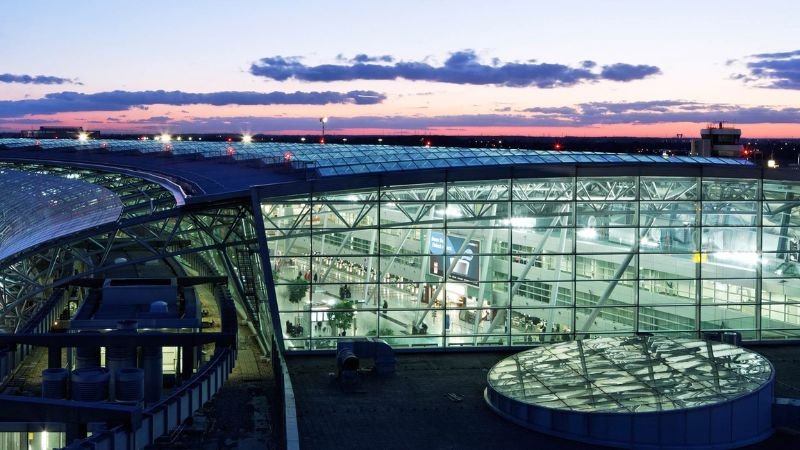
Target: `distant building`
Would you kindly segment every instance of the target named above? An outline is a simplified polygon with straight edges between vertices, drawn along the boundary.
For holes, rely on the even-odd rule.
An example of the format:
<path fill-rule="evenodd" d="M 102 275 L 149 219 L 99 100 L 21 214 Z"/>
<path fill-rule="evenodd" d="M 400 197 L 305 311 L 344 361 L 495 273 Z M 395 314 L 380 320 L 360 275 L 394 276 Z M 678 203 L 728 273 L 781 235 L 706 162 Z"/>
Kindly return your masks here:
<path fill-rule="evenodd" d="M 24 138 L 47 139 L 76 139 L 80 133 L 86 133 L 88 138 L 96 138 L 100 135 L 99 131 L 94 131 L 84 130 L 83 127 L 72 127 L 50 126 L 42 126 L 37 130 L 24 130 L 20 132 L 20 137 Z"/>
<path fill-rule="evenodd" d="M 719 122 L 717 127 L 710 123 L 708 127 L 701 130 L 701 139 L 694 139 L 691 143 L 691 155 L 701 156 L 739 157 L 744 147 L 739 142 L 741 135 L 741 130 L 736 128 L 724 126 L 724 122 Z"/>

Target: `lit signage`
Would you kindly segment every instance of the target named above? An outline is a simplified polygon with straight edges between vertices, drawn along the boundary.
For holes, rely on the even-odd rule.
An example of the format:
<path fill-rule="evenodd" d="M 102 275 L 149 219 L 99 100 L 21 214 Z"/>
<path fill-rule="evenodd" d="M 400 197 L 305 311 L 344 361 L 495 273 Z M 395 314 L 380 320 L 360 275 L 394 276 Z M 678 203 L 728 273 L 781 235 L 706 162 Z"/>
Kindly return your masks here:
<path fill-rule="evenodd" d="M 439 232 L 432 232 L 429 246 L 431 254 L 429 272 L 434 275 L 442 277 L 453 267 L 450 277 L 452 279 L 465 281 L 474 284 L 479 281 L 480 259 L 480 242 L 476 240 L 470 240 L 464 249 L 459 253 L 466 239 L 451 235 L 446 236 Z"/>

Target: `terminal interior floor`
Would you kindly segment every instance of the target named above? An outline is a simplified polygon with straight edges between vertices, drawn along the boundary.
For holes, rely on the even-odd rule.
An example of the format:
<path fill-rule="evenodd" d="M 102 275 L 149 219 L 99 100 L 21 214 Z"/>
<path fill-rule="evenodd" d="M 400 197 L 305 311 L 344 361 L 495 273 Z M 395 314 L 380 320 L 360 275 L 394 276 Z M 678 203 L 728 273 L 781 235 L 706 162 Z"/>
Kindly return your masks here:
<path fill-rule="evenodd" d="M 359 385 L 346 391 L 330 380 L 329 374 L 335 370 L 335 356 L 292 356 L 288 361 L 296 399 L 301 450 L 312 450 L 337 448 L 358 449 L 487 449 L 491 448 L 514 449 L 605 449 L 534 432 L 507 421 L 495 413 L 485 404 L 483 396 L 488 369 L 512 353 L 487 353 L 403 354 L 397 356 L 397 375 L 383 379 L 370 373 L 361 373 Z M 800 370 L 796 355 L 800 346 L 786 347 L 760 347 L 756 349 L 772 360 L 778 375 L 777 396 L 800 397 Z M 751 449 L 800 449 L 800 436 L 778 431 L 769 440 L 744 448 Z M 362 361 L 362 368 L 369 366 L 369 362 Z"/>

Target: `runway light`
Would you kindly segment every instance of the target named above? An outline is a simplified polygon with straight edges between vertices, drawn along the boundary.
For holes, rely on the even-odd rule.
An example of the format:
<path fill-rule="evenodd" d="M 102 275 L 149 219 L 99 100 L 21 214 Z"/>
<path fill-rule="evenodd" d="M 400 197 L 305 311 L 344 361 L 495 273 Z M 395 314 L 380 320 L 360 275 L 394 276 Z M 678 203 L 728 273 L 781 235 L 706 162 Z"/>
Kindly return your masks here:
<path fill-rule="evenodd" d="M 241 141 L 246 144 L 248 144 L 252 143 L 253 139 L 252 135 L 246 134 L 242 136 Z"/>
<path fill-rule="evenodd" d="M 560 143 L 556 143 L 554 146 L 555 150 L 559 150 L 561 149 L 561 145 Z"/>
<path fill-rule="evenodd" d="M 80 132 L 78 135 L 78 141 L 81 142 L 87 142 L 89 139 L 89 134 L 85 132 Z"/>
<path fill-rule="evenodd" d="M 170 134 L 166 133 L 164 133 L 160 135 L 160 141 L 164 143 L 168 143 L 171 142 L 172 138 Z"/>

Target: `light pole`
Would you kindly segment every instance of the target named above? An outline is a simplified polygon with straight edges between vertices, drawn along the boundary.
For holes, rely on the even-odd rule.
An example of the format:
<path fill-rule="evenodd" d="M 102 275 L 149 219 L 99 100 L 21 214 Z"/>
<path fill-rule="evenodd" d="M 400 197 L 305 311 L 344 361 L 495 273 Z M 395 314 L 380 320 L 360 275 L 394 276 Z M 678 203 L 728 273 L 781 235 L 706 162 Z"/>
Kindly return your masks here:
<path fill-rule="evenodd" d="M 321 124 L 322 130 L 321 143 L 324 144 L 325 142 L 325 124 L 327 123 L 328 119 L 328 117 L 323 117 L 319 119 Z"/>

